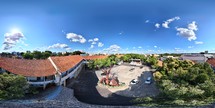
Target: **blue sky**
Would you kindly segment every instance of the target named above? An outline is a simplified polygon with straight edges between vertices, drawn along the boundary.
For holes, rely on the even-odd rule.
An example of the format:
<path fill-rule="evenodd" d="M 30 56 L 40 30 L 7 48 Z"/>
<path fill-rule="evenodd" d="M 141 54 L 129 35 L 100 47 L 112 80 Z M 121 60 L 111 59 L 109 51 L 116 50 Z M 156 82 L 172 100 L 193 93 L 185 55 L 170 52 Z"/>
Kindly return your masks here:
<path fill-rule="evenodd" d="M 194 52 L 198 52 L 206 50 L 210 52 L 215 52 L 215 15 L 213 10 L 215 10 L 215 0 L 142 0 L 80 0 L 18 0 L 1 0 L 0 3 L 0 37 L 1 47 L 0 52 L 4 52 L 34 50 L 38 50 L 42 51 L 46 50 L 57 51 L 69 51 L 80 50 L 92 53 L 163 53 Z"/>

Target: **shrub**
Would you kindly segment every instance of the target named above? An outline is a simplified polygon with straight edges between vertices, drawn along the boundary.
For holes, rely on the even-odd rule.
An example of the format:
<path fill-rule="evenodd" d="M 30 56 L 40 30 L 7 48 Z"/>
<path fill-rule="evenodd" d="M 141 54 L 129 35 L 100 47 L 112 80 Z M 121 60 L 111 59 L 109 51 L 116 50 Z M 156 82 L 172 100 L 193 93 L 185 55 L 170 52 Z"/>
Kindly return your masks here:
<path fill-rule="evenodd" d="M 184 105 L 185 101 L 183 100 L 174 100 L 172 103 L 176 105 Z"/>

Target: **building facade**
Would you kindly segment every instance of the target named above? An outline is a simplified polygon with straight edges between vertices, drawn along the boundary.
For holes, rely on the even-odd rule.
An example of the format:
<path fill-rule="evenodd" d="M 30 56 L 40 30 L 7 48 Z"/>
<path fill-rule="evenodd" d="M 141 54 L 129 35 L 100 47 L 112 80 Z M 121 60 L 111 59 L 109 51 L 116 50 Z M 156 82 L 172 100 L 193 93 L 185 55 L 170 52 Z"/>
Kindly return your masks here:
<path fill-rule="evenodd" d="M 2 57 L 0 57 L 0 73 L 7 72 L 16 75 L 21 75 L 25 77 L 28 82 L 29 85 L 38 87 L 42 87 L 44 88 L 49 84 L 63 85 L 66 86 L 66 83 L 69 79 L 76 78 L 85 66 L 86 64 L 86 58 L 92 60 L 97 59 L 102 59 L 106 57 L 96 56 L 85 56 L 87 57 L 85 58 L 79 55 L 75 55 L 71 56 L 51 57 L 45 60 L 34 60 L 18 59 Z"/>

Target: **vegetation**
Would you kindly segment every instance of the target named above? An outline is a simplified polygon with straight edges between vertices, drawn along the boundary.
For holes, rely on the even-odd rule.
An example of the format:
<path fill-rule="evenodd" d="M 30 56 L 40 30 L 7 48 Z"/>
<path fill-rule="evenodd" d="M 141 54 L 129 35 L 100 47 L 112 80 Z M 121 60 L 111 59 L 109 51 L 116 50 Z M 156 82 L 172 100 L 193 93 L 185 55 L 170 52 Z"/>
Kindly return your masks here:
<path fill-rule="evenodd" d="M 120 60 L 116 55 L 111 55 L 106 58 L 104 59 L 98 59 L 89 61 L 88 66 L 90 69 L 98 69 L 108 67 L 110 67 L 117 64 Z"/>
<path fill-rule="evenodd" d="M 145 57 L 144 55 L 138 54 L 126 54 L 120 58 L 122 61 L 127 62 L 131 62 L 131 59 L 139 59 L 144 63 L 147 65 L 149 65 L 153 68 L 157 68 L 158 66 L 158 59 L 156 57 L 152 56 Z"/>
<path fill-rule="evenodd" d="M 165 54 L 160 54 L 161 57 L 166 56 L 171 56 L 178 57 L 182 55 L 183 54 L 171 53 L 163 53 Z"/>
<path fill-rule="evenodd" d="M 154 68 L 158 68 L 158 60 L 157 58 L 153 56 L 145 57 L 144 55 L 136 54 L 126 54 L 124 55 L 119 58 L 115 55 L 111 55 L 109 56 L 105 59 L 98 59 L 89 61 L 88 66 L 91 69 L 98 69 L 107 67 L 111 67 L 112 65 L 116 65 L 120 60 L 126 62 L 131 62 L 131 59 L 139 59 L 144 63 L 147 65 L 149 65 Z"/>
<path fill-rule="evenodd" d="M 184 105 L 188 106 L 201 105 L 207 104 L 213 102 L 215 97 L 215 76 L 214 72 L 208 63 L 201 63 L 203 64 L 197 63 L 195 64 L 190 61 L 182 61 L 175 59 L 170 58 L 163 61 L 163 67 L 161 67 L 153 74 L 157 84 L 161 92 L 159 96 L 156 97 L 151 100 L 151 104 L 172 105 Z M 143 101 L 143 104 L 146 104 L 146 101 Z"/>
<path fill-rule="evenodd" d="M 23 58 L 26 59 L 46 59 L 51 56 L 63 56 L 74 55 L 87 54 L 85 52 L 77 51 L 72 52 L 68 52 L 62 53 L 63 52 L 54 53 L 50 51 L 40 52 L 42 51 L 35 51 L 31 52 L 29 51 L 24 52 L 26 53 L 22 53 Z"/>
<path fill-rule="evenodd" d="M 131 59 L 140 59 L 142 61 L 146 61 L 146 59 L 144 55 L 136 54 L 126 54 L 119 59 L 125 62 L 131 62 Z"/>
<path fill-rule="evenodd" d="M 158 59 L 157 58 L 153 56 L 150 56 L 146 58 L 145 61 L 146 65 L 150 65 L 151 67 L 156 69 L 157 67 L 158 69 Z"/>
<path fill-rule="evenodd" d="M 10 74 L 4 73 L 2 74 L 0 74 L 0 100 L 2 100 L 11 99 L 24 97 L 26 90 L 28 90 L 28 85 L 26 80 L 25 77 L 17 75 Z"/>

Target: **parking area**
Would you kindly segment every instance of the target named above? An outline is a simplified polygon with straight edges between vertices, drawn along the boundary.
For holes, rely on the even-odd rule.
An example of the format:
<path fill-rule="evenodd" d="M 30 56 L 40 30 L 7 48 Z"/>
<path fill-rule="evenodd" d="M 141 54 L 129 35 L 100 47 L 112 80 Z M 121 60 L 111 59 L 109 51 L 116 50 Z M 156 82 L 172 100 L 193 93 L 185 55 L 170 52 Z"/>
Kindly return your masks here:
<path fill-rule="evenodd" d="M 152 80 L 154 79 L 152 79 L 150 84 L 146 84 L 145 82 L 148 77 L 152 77 L 152 73 L 148 71 L 144 72 L 140 77 L 139 76 L 137 80 L 140 81 L 136 84 L 132 84 L 131 86 L 131 84 L 128 86 L 130 87 L 124 90 L 115 92 L 116 94 L 124 96 L 133 97 L 142 97 L 151 96 L 155 96 L 159 94 L 159 91 L 156 86 L 154 81 Z"/>
<path fill-rule="evenodd" d="M 151 72 L 151 68 L 147 66 L 139 67 L 135 66 L 123 65 L 119 65 L 121 66 L 116 66 L 111 69 L 111 73 L 115 73 L 118 77 L 119 81 L 125 83 L 125 86 L 114 88 L 105 88 L 107 89 L 113 93 L 123 96 L 130 97 L 140 97 L 151 96 L 155 96 L 160 93 L 156 86 L 153 80 L 153 77 Z M 101 71 L 96 71 L 96 74 L 99 80 L 101 77 Z M 148 77 L 150 77 L 152 78 L 150 82 L 151 82 L 150 84 L 146 84 L 145 82 Z M 135 84 L 131 84 L 131 81 L 134 79 L 138 81 L 139 82 Z"/>

